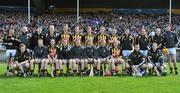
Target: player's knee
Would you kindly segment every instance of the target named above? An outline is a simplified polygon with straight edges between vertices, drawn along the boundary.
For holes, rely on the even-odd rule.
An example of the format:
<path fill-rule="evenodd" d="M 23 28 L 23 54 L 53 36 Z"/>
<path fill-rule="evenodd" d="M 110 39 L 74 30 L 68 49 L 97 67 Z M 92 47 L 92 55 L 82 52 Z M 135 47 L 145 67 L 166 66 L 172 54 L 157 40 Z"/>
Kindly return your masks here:
<path fill-rule="evenodd" d="M 102 61 L 99 59 L 97 60 L 97 64 L 101 64 Z"/>
<path fill-rule="evenodd" d="M 70 64 L 72 64 L 72 59 L 71 59 L 67 62 Z"/>
<path fill-rule="evenodd" d="M 72 63 L 75 64 L 76 64 L 77 60 L 72 60 Z"/>
<path fill-rule="evenodd" d="M 125 68 L 130 69 L 130 67 L 128 63 L 126 63 L 125 66 Z"/>
<path fill-rule="evenodd" d="M 12 69 L 16 69 L 18 66 L 16 64 L 12 64 L 11 67 Z"/>
<path fill-rule="evenodd" d="M 33 58 L 31 61 L 30 59 L 30 64 L 34 64 L 35 60 Z"/>
<path fill-rule="evenodd" d="M 40 63 L 40 64 L 44 64 L 45 62 L 45 60 L 43 58 Z"/>
<path fill-rule="evenodd" d="M 29 63 L 25 63 L 25 68 L 28 69 L 29 69 Z"/>
<path fill-rule="evenodd" d="M 88 62 L 93 62 L 91 61 L 86 59 L 84 61 L 86 65 Z"/>
<path fill-rule="evenodd" d="M 150 63 L 148 63 L 147 66 L 148 69 L 153 69 L 153 65 Z"/>
<path fill-rule="evenodd" d="M 81 64 L 84 64 L 85 61 L 84 60 L 80 60 Z"/>
<path fill-rule="evenodd" d="M 108 60 L 110 59 L 106 60 L 107 64 L 111 64 L 112 62 L 111 58 L 110 60 Z"/>
<path fill-rule="evenodd" d="M 166 64 L 163 64 L 162 67 L 164 67 L 165 70 L 167 68 Z"/>
<path fill-rule="evenodd" d="M 49 62 L 49 60 L 47 59 L 43 62 L 46 64 L 50 63 Z"/>
<path fill-rule="evenodd" d="M 59 63 L 62 64 L 64 63 L 63 60 L 59 60 Z"/>

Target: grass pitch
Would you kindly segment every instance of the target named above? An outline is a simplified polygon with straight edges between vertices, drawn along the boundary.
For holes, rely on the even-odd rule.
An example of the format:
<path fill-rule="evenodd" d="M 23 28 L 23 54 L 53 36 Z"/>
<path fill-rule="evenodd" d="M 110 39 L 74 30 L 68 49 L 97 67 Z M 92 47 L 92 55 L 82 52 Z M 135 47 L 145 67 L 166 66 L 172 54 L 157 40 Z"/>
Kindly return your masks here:
<path fill-rule="evenodd" d="M 59 77 L 55 78 L 47 77 L 38 78 L 38 77 L 31 78 L 11 77 L 7 77 L 3 75 L 6 70 L 6 64 L 0 64 L 0 93 L 180 93 L 180 76 L 178 75 L 174 75 L 174 74 L 163 77 L 154 76 L 136 77 L 125 76 L 125 77 L 120 76 L 102 77 Z M 178 66 L 180 68 L 180 63 Z M 180 71 L 180 69 L 179 68 L 179 73 Z"/>

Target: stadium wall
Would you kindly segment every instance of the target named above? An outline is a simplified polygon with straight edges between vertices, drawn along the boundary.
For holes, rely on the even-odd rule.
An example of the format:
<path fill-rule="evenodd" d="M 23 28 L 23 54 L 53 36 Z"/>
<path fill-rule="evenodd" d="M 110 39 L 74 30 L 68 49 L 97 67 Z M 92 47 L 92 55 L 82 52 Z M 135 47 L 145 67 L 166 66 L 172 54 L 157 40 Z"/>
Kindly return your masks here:
<path fill-rule="evenodd" d="M 94 13 L 101 12 L 112 12 L 112 9 L 110 8 L 80 8 L 80 13 L 86 13 L 90 12 Z M 56 14 L 57 13 L 69 12 L 76 13 L 77 9 L 76 11 L 76 8 L 56 8 L 53 10 Z"/>

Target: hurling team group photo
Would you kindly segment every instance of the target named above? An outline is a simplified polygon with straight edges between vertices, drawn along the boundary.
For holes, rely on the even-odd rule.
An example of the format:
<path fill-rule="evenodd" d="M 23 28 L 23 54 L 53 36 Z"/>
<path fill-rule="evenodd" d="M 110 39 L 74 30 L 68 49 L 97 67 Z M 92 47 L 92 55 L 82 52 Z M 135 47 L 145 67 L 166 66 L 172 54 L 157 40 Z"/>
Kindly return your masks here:
<path fill-rule="evenodd" d="M 148 35 L 147 28 L 144 26 L 140 27 L 139 32 L 140 33 L 135 36 L 132 35 L 130 29 L 126 28 L 123 28 L 123 32 L 119 35 L 117 32 L 116 26 L 112 28 L 110 33 L 107 33 L 107 28 L 102 25 L 97 29 L 97 33 L 93 27 L 89 25 L 84 29 L 80 24 L 76 24 L 72 29 L 74 29 L 71 32 L 68 24 L 62 24 L 63 26 L 61 33 L 56 33 L 53 23 L 48 25 L 47 33 L 44 34 L 42 26 L 37 26 L 33 33 L 28 32 L 30 28 L 25 25 L 20 28 L 21 34 L 19 35 L 16 34 L 16 29 L 12 27 L 9 28 L 7 33 L 2 36 L 1 40 L 6 47 L 7 67 L 7 72 L 4 73 L 8 76 L 13 76 L 32 77 L 36 76 L 41 77 L 46 77 L 77 76 L 114 76 L 118 75 L 123 76 L 142 76 L 151 75 L 164 76 L 169 73 L 178 75 L 177 65 L 176 58 L 176 45 L 178 42 L 178 37 L 176 33 L 172 31 L 171 26 L 167 25 L 164 29 L 166 30 L 162 34 L 161 28 L 155 28 L 155 31 Z M 165 64 L 165 58 L 167 58 L 166 61 L 168 61 L 168 65 Z M 170 69 L 170 72 L 167 72 L 166 69 Z M 37 73 L 35 73 L 35 69 L 38 69 Z"/>
<path fill-rule="evenodd" d="M 180 93 L 180 11 L 180 0 L 0 0 L 0 87 L 0 93 L 81 93 Z"/>

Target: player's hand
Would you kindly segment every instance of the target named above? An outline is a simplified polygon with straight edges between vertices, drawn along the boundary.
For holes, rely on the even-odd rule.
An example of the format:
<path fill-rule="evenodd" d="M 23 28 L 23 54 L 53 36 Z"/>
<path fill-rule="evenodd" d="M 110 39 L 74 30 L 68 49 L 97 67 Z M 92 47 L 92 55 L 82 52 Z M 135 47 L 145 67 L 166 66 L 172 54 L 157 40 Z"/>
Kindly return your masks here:
<path fill-rule="evenodd" d="M 12 37 L 9 39 L 13 40 L 16 38 Z"/>

